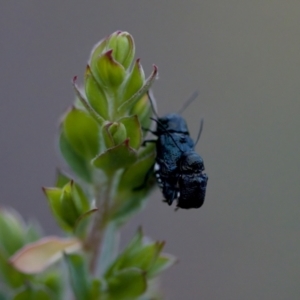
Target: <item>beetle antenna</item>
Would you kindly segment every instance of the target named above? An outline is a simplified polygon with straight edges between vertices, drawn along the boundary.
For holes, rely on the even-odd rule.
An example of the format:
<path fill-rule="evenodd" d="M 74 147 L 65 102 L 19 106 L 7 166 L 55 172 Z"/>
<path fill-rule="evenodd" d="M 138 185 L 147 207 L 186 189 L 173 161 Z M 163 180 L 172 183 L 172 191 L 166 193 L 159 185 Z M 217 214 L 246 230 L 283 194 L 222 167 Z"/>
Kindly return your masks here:
<path fill-rule="evenodd" d="M 203 129 L 203 123 L 204 125 L 203 117 L 200 122 L 200 127 L 197 137 L 195 144 L 195 146 L 196 146 L 199 140 Z"/>
<path fill-rule="evenodd" d="M 179 150 L 179 151 L 183 153 L 183 152 L 179 147 L 171 134 L 168 130 L 166 130 L 162 123 L 158 120 L 151 117 L 150 119 L 154 121 L 159 125 L 160 125 L 164 132 L 166 132 L 170 137 L 174 143 L 175 145 Z"/>
<path fill-rule="evenodd" d="M 188 106 L 197 98 L 199 94 L 198 91 L 195 91 L 187 100 L 179 110 L 179 111 L 177 112 L 180 116 Z"/>
<path fill-rule="evenodd" d="M 158 112 L 157 114 L 156 108 L 154 104 L 153 95 L 152 91 L 148 90 L 147 93 L 147 95 L 150 101 L 151 106 L 153 113 L 157 119 L 159 119 Z"/>

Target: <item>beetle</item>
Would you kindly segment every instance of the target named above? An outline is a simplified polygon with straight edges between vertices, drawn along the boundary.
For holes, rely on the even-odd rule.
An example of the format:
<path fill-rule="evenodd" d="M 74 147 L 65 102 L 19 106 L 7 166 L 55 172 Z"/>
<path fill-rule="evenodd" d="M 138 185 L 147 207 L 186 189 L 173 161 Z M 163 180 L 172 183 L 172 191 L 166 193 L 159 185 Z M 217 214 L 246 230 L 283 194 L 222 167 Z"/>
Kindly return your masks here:
<path fill-rule="evenodd" d="M 156 142 L 156 161 L 153 167 L 157 182 L 164 196 L 164 201 L 170 205 L 177 199 L 177 209 L 180 208 L 188 209 L 201 207 L 205 198 L 206 188 L 208 179 L 207 175 L 203 173 L 204 169 L 203 158 L 193 150 L 199 139 L 204 125 L 202 120 L 196 143 L 190 137 L 188 128 L 185 119 L 178 113 L 174 113 L 168 114 L 163 117 L 159 117 L 154 109 L 153 103 L 149 92 L 148 95 L 154 113 L 158 119 L 151 118 L 158 124 L 155 131 L 148 130 L 158 137 L 156 140 L 147 140 L 143 143 Z M 182 112 L 195 97 L 190 98 L 180 111 Z"/>
<path fill-rule="evenodd" d="M 154 167 L 154 171 L 158 185 L 161 189 L 166 202 L 171 205 L 178 196 L 178 192 L 179 192 L 177 184 L 180 174 L 178 169 L 179 163 L 183 153 L 187 152 L 193 149 L 194 143 L 189 134 L 187 125 L 184 119 L 178 114 L 172 113 L 174 114 L 168 114 L 161 118 L 154 119 L 157 123 L 157 127 L 156 131 L 152 131 L 153 134 L 157 136 L 157 140 L 154 141 L 156 145 L 156 161 Z"/>
<path fill-rule="evenodd" d="M 190 151 L 183 154 L 180 160 L 180 174 L 178 182 L 179 189 L 179 193 L 177 203 L 177 208 L 182 208 L 186 209 L 193 208 L 199 208 L 203 205 L 206 193 L 206 189 L 208 177 L 204 172 L 204 165 L 202 157 L 194 151 Z"/>

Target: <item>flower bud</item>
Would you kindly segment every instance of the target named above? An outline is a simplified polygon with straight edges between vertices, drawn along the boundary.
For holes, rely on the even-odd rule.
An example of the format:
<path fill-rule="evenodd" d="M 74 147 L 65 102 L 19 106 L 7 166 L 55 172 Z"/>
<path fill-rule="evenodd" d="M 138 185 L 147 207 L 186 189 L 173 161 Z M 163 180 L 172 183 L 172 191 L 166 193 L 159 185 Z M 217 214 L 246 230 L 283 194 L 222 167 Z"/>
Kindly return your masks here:
<path fill-rule="evenodd" d="M 99 42 L 93 49 L 85 73 L 84 89 L 80 89 L 76 84 L 74 76 L 73 85 L 77 98 L 81 105 L 74 108 L 64 116 L 61 128 L 59 144 L 63 156 L 70 167 L 84 181 L 91 183 L 98 179 L 96 168 L 104 170 L 107 174 L 125 167 L 136 161 L 138 152 L 143 140 L 142 126 L 148 128 L 150 122 L 151 110 L 149 104 L 144 98 L 157 76 L 157 67 L 153 64 L 153 70 L 149 77 L 145 79 L 145 74 L 138 58 L 134 64 L 135 46 L 132 36 L 128 32 L 117 31 Z M 109 163 L 115 164 L 113 168 L 109 168 Z"/>
<path fill-rule="evenodd" d="M 120 123 L 115 122 L 111 124 L 108 129 L 114 141 L 115 145 L 117 145 L 124 141 L 126 138 L 126 130 L 125 126 L 121 123 Z"/>
<path fill-rule="evenodd" d="M 116 94 L 117 90 L 124 80 L 125 79 L 126 71 L 131 65 L 134 57 L 135 52 L 135 48 L 134 41 L 131 35 L 127 32 L 117 31 L 111 35 L 107 38 L 103 40 L 93 49 L 90 60 L 90 66 L 94 75 L 101 86 L 107 90 L 108 94 Z"/>
<path fill-rule="evenodd" d="M 89 203 L 87 199 L 83 193 L 80 187 L 72 181 L 70 181 L 65 185 L 61 188 L 45 188 L 43 189 L 50 205 L 53 214 L 62 228 L 67 231 L 73 231 L 77 221 L 80 216 L 81 216 L 89 210 Z"/>
<path fill-rule="evenodd" d="M 114 59 L 118 62 L 127 70 L 130 66 L 134 57 L 135 51 L 135 46 L 134 41 L 132 37 L 129 33 L 120 31 L 117 31 L 110 36 L 107 41 L 107 45 L 106 48 L 109 49 L 113 49 L 113 55 Z"/>
<path fill-rule="evenodd" d="M 121 143 L 126 139 L 127 135 L 126 129 L 124 125 L 122 123 L 116 122 L 112 122 L 114 123 L 109 123 L 102 127 L 102 131 L 105 144 L 107 149 L 111 148 Z"/>

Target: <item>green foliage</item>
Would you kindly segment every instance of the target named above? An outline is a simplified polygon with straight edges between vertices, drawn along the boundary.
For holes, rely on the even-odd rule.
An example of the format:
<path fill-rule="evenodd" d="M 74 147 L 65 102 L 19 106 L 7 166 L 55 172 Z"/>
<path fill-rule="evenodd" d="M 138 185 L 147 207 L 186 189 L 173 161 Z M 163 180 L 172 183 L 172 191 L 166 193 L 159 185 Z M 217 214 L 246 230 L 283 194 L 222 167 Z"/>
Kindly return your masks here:
<path fill-rule="evenodd" d="M 70 284 L 71 282 L 72 289 L 77 300 L 80 300 L 91 299 L 91 287 L 88 270 L 85 259 L 81 256 L 78 254 L 74 254 L 70 255 L 65 255 L 65 260 L 67 264 L 69 272 Z"/>
<path fill-rule="evenodd" d="M 66 161 L 66 162 L 74 173 L 80 178 L 88 183 L 91 183 L 93 179 L 93 173 L 92 168 L 90 164 L 90 161 L 85 159 L 78 155 L 67 140 L 66 136 L 65 136 L 64 132 L 60 132 L 59 144 L 61 153 Z"/>
<path fill-rule="evenodd" d="M 106 279 L 121 271 L 134 268 L 138 269 L 144 274 L 147 279 L 151 279 L 155 275 L 159 273 L 163 270 L 163 266 L 169 265 L 169 266 L 175 263 L 175 258 L 171 256 L 161 253 L 164 246 L 164 242 L 152 242 L 145 238 L 141 230 L 139 229 L 136 235 L 128 246 L 116 259 L 107 270 L 105 274 Z"/>
<path fill-rule="evenodd" d="M 99 85 L 91 71 L 89 66 L 87 66 L 85 74 L 85 91 L 87 99 L 88 99 L 91 106 L 95 111 L 97 113 L 102 117 L 105 119 L 109 119 L 109 105 L 107 97 L 104 92 L 102 87 Z"/>
<path fill-rule="evenodd" d="M 41 288 L 34 288 L 29 286 L 27 287 L 26 287 L 21 291 L 14 296 L 13 300 L 38 300 L 42 299 L 45 300 L 51 300 L 52 298 L 52 294 L 45 289 Z"/>
<path fill-rule="evenodd" d="M 95 278 L 89 274 L 87 264 L 84 256 L 79 254 L 65 255 L 65 260 L 69 270 L 69 279 L 74 292 L 75 297 L 79 300 L 86 299 L 127 300 L 132 300 L 137 299 L 147 291 L 151 282 L 150 279 L 162 272 L 167 267 L 173 265 L 175 261 L 174 257 L 167 256 L 161 252 L 165 242 L 151 242 L 143 236 L 142 230 L 138 230 L 136 235 L 128 246 L 109 266 L 101 279 Z"/>
<path fill-rule="evenodd" d="M 29 244 L 38 240 L 41 236 L 40 228 L 33 223 L 25 223 L 21 217 L 15 211 L 11 210 L 0 210 L 0 224 L 1 228 L 0 233 L 0 284 L 2 295 L 0 293 L 0 298 L 7 299 L 53 299 L 54 294 L 57 297 L 54 299 L 60 299 L 59 295 L 60 293 L 61 287 L 58 270 L 48 270 L 41 275 L 41 274 L 36 275 L 26 274 L 17 270 L 10 261 L 10 258 L 19 250 Z M 45 298 L 37 298 L 44 296 L 45 294 Z"/>
<path fill-rule="evenodd" d="M 130 73 L 125 86 L 124 91 L 123 100 L 127 100 L 127 99 L 131 98 L 131 96 L 137 93 L 142 87 L 145 80 L 145 77 L 143 69 L 140 63 L 140 62 L 139 58 L 135 63 Z"/>
<path fill-rule="evenodd" d="M 1 286 L 0 299 L 29 300 L 42 299 L 67 300 L 68 291 L 72 291 L 72 299 L 81 300 L 113 300 L 156 299 L 157 294 L 152 284 L 154 279 L 163 271 L 175 263 L 175 257 L 162 253 L 164 242 L 152 242 L 139 230 L 127 247 L 120 253 L 115 242 L 121 226 L 135 213 L 144 207 L 147 198 L 154 185 L 153 174 L 149 173 L 155 161 L 155 148 L 153 144 L 141 145 L 151 122 L 152 111 L 147 92 L 156 78 L 157 70 L 156 66 L 146 80 L 140 60 L 134 61 L 135 45 L 132 37 L 128 32 L 117 31 L 99 42 L 93 49 L 84 74 L 84 87 L 77 86 L 75 76 L 73 83 L 76 101 L 62 118 L 59 130 L 59 145 L 62 156 L 75 177 L 58 172 L 55 187 L 42 188 L 52 213 L 63 232 L 70 237 L 65 238 L 53 237 L 42 237 L 36 226 L 31 223 L 27 224 L 14 211 L 0 211 L 0 275 Z"/>
<path fill-rule="evenodd" d="M 44 188 L 44 191 L 49 203 L 51 209 L 54 216 L 57 220 L 60 226 L 66 231 L 74 231 L 75 226 L 80 218 L 90 210 L 90 204 L 88 200 L 84 194 L 80 186 L 71 180 L 60 188 Z"/>
<path fill-rule="evenodd" d="M 98 168 L 109 174 L 108 176 L 110 176 L 118 170 L 125 168 L 129 166 L 134 163 L 137 159 L 137 155 L 136 151 L 129 146 L 129 140 L 125 140 L 125 141 L 118 145 L 109 149 L 102 153 L 98 156 L 92 161 L 93 165 Z"/>
<path fill-rule="evenodd" d="M 112 276 L 107 279 L 107 292 L 108 296 L 107 298 L 111 300 L 116 299 L 123 299 L 125 300 L 136 299 L 140 296 L 146 291 L 147 287 L 147 282 L 145 276 L 141 270 L 131 268 L 133 269 L 127 269 L 117 272 Z"/>
<path fill-rule="evenodd" d="M 67 114 L 64 119 L 62 129 L 64 133 L 67 140 L 72 148 L 77 154 L 85 159 L 92 159 L 99 151 L 100 146 L 99 143 L 99 130 L 97 122 L 86 112 L 75 108 L 72 108 Z"/>

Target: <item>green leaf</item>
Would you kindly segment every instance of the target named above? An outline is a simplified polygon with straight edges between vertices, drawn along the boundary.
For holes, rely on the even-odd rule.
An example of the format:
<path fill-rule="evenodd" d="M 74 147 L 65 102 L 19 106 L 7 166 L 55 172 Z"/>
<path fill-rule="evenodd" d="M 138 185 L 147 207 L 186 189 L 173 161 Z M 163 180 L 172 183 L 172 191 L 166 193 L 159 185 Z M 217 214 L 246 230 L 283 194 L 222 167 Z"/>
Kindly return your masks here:
<path fill-rule="evenodd" d="M 152 120 L 150 119 L 153 113 L 149 98 L 148 99 L 148 94 L 145 94 L 144 96 L 135 103 L 130 112 L 131 115 L 138 115 L 141 126 L 142 127 L 144 136 L 148 133 L 147 129 L 150 128 Z"/>
<path fill-rule="evenodd" d="M 142 137 L 141 126 L 137 116 L 135 114 L 134 116 L 126 117 L 121 118 L 119 121 L 121 123 L 125 126 L 127 134 L 127 138 L 129 138 L 129 146 L 137 150 L 140 148 L 142 140 Z"/>
<path fill-rule="evenodd" d="M 68 189 L 73 187 L 67 185 L 63 188 L 61 197 L 60 201 L 61 211 L 61 218 L 69 225 L 71 229 L 73 229 L 76 222 L 76 221 L 80 215 L 80 213 L 77 208 L 72 194 L 70 189 L 69 191 Z"/>
<path fill-rule="evenodd" d="M 120 270 L 120 267 L 123 262 L 123 258 L 125 257 L 125 258 L 132 255 L 132 254 L 137 252 L 138 250 L 142 248 L 143 244 L 143 233 L 141 228 L 140 227 L 137 231 L 137 232 L 129 244 L 119 256 L 111 265 L 107 270 L 105 273 L 105 278 L 108 278 L 112 276 L 115 271 Z"/>
<path fill-rule="evenodd" d="M 148 240 L 143 237 L 143 234 L 140 229 L 133 239 L 127 247 L 115 260 L 110 266 L 107 270 L 105 274 L 105 278 L 107 279 L 113 276 L 119 271 L 128 269 L 132 268 L 136 268 L 142 270 L 148 278 L 152 278 L 157 274 L 161 272 L 175 263 L 176 261 L 175 257 L 167 254 L 160 254 L 163 248 L 165 243 L 160 241 L 152 242 Z"/>
<path fill-rule="evenodd" d="M 113 220 L 118 226 L 122 226 L 132 215 L 143 209 L 148 199 L 147 196 L 137 195 L 139 196 L 132 196 L 132 197 L 128 199 L 128 201 L 121 203 L 111 214 L 111 220 Z"/>
<path fill-rule="evenodd" d="M 107 280 L 108 292 L 110 300 L 115 300 L 119 299 L 126 300 L 131 300 L 135 299 L 141 295 L 146 291 L 147 287 L 147 282 L 143 272 L 137 269 L 127 269 L 119 272 L 114 275 Z"/>
<path fill-rule="evenodd" d="M 86 159 L 77 154 L 68 141 L 63 131 L 62 131 L 60 135 L 59 143 L 60 147 L 60 150 L 64 158 L 75 174 L 76 174 L 82 179 L 86 182 L 91 183 L 92 183 L 93 173 L 92 167 L 89 160 Z"/>
<path fill-rule="evenodd" d="M 53 215 L 57 221 L 60 227 L 65 230 L 68 231 L 72 230 L 72 226 L 68 223 L 68 221 L 64 219 L 63 214 L 61 203 L 61 199 L 63 191 L 59 188 L 43 188 L 43 190 L 46 196 Z"/>
<path fill-rule="evenodd" d="M 96 156 L 99 152 L 100 146 L 99 141 L 99 128 L 97 123 L 89 114 L 84 111 L 80 110 L 76 108 L 72 108 L 67 114 L 64 119 L 63 124 L 63 129 L 66 138 L 72 148 L 78 155 L 88 160 Z"/>
<path fill-rule="evenodd" d="M 140 149 L 139 154 L 139 159 L 141 159 L 153 153 L 155 153 L 156 156 L 156 143 L 146 143 L 148 144 L 144 146 Z"/>
<path fill-rule="evenodd" d="M 42 300 L 40 299 L 47 300 L 51 300 L 53 299 L 51 294 L 44 289 L 40 288 L 35 289 L 30 286 L 27 286 L 25 289 L 18 293 L 14 296 L 13 300 Z"/>
<path fill-rule="evenodd" d="M 164 242 L 156 242 L 149 245 L 146 245 L 134 253 L 134 255 L 130 255 L 124 259 L 122 264 L 119 268 L 123 269 L 131 267 L 136 267 L 146 272 L 150 269 L 156 260 L 164 245 Z"/>
<path fill-rule="evenodd" d="M 69 275 L 73 292 L 76 298 L 76 300 L 87 300 L 92 298 L 90 298 L 91 290 L 91 285 L 86 264 L 83 257 L 81 255 L 77 254 L 73 254 L 69 255 L 65 255 L 65 260 L 67 264 L 69 272 Z"/>
<path fill-rule="evenodd" d="M 107 150 L 103 153 L 96 157 L 92 162 L 94 166 L 103 170 L 104 172 L 112 174 L 113 173 L 119 169 L 128 167 L 130 165 L 135 162 L 137 158 L 137 154 L 135 150 L 130 147 L 129 146 L 129 141 L 125 140 L 123 143 L 116 146 Z"/>
<path fill-rule="evenodd" d="M 26 243 L 30 243 L 35 241 L 39 239 L 42 235 L 42 230 L 40 226 L 37 222 L 32 221 L 28 221 L 27 224 L 25 235 L 25 241 Z"/>
<path fill-rule="evenodd" d="M 93 69 L 93 73 L 101 85 L 102 86 L 108 89 L 108 90 L 116 92 L 116 89 L 120 86 L 124 79 L 126 74 L 126 72 L 123 66 L 118 62 L 114 59 L 112 54 L 113 50 L 110 49 L 98 57 L 95 70 Z"/>
<path fill-rule="evenodd" d="M 22 247 L 25 241 L 24 234 L 25 225 L 20 215 L 15 211 L 11 209 L 0 209 L 0 247 L 7 256 L 7 257 L 11 255 L 21 247 Z"/>
<path fill-rule="evenodd" d="M 4 293 L 5 292 L 0 290 L 0 300 L 9 300 L 9 296 Z"/>
<path fill-rule="evenodd" d="M 53 270 L 39 274 L 37 280 L 53 293 L 53 297 L 54 295 L 56 296 L 51 298 L 57 300 L 62 299 L 63 289 L 65 288 L 64 285 L 65 282 L 62 279 L 61 271 L 62 270 L 58 269 L 57 270 Z"/>
<path fill-rule="evenodd" d="M 162 253 L 156 260 L 155 262 L 147 273 L 147 278 L 152 278 L 158 275 L 175 264 L 178 261 L 176 257 L 172 255 L 164 253 Z"/>
<path fill-rule="evenodd" d="M 27 278 L 28 280 L 28 275 L 23 274 L 18 271 L 10 264 L 8 260 L 2 252 L 0 250 L 0 281 L 15 289 L 23 285 Z"/>
<path fill-rule="evenodd" d="M 108 38 L 104 38 L 97 43 L 92 50 L 91 55 L 89 61 L 92 66 L 94 66 L 96 63 L 98 59 L 98 58 L 106 48 L 107 46 Z"/>
<path fill-rule="evenodd" d="M 56 175 L 56 180 L 55 187 L 59 188 L 63 188 L 66 184 L 72 180 L 73 179 L 66 174 L 60 170 L 57 170 Z"/>
<path fill-rule="evenodd" d="M 102 284 L 100 280 L 101 279 L 93 279 L 91 285 L 91 295 L 89 300 L 99 300 L 103 299 L 102 297 L 102 293 L 101 288 Z"/>
<path fill-rule="evenodd" d="M 82 108 L 88 112 L 91 117 L 95 120 L 97 124 L 102 125 L 104 121 L 103 117 L 97 113 L 94 109 L 85 98 L 82 94 L 80 90 L 76 84 L 77 77 L 76 75 L 73 79 L 73 87 L 76 95 L 75 108 L 79 109 L 83 109 Z"/>
<path fill-rule="evenodd" d="M 134 194 L 142 192 L 136 189 L 141 186 L 145 183 L 146 178 L 151 171 L 154 164 L 156 155 L 154 151 L 146 156 L 140 158 L 136 162 L 125 169 L 121 176 L 118 187 L 118 193 L 122 194 L 120 198 L 124 198 L 123 193 L 127 193 Z"/>
<path fill-rule="evenodd" d="M 137 59 L 128 78 L 124 87 L 124 94 L 123 99 L 126 100 L 130 99 L 135 93 L 139 91 L 139 89 L 143 86 L 145 79 L 145 75 L 142 67 L 140 63 L 140 59 Z"/>
<path fill-rule="evenodd" d="M 132 268 L 137 268 L 145 272 L 145 275 L 151 269 L 157 259 L 159 254 L 164 246 L 164 242 L 155 242 L 148 245 L 144 245 L 139 248 L 130 251 L 126 251 L 121 255 L 117 259 L 115 263 L 110 269 L 106 276 L 106 279 L 109 274 L 113 274 L 121 270 Z"/>
<path fill-rule="evenodd" d="M 91 215 L 98 211 L 98 208 L 94 208 L 90 210 L 81 215 L 76 221 L 75 225 L 74 226 L 74 234 L 78 237 L 82 238 L 85 236 L 86 230 L 89 224 Z"/>
<path fill-rule="evenodd" d="M 88 199 L 80 186 L 76 183 L 72 181 L 73 182 L 72 189 L 72 196 L 74 200 L 74 202 L 78 211 L 82 214 L 86 212 L 90 209 L 90 204 Z"/>
<path fill-rule="evenodd" d="M 118 111 L 120 113 L 125 112 L 128 110 L 130 110 L 135 103 L 149 90 L 156 77 L 158 70 L 156 66 L 154 64 L 154 68 L 151 74 L 147 79 L 142 87 L 133 95 L 128 99 L 122 103 L 123 104 L 119 106 Z"/>
<path fill-rule="evenodd" d="M 155 183 L 155 179 L 151 171 L 154 163 L 155 157 L 155 153 L 153 150 L 145 149 L 138 161 L 133 164 L 124 170 L 121 174 L 115 198 L 114 205 L 111 212 L 111 219 L 118 223 L 120 225 L 126 221 L 131 215 L 135 213 L 143 207 L 147 200 L 147 196 L 153 187 Z"/>
<path fill-rule="evenodd" d="M 19 271 L 28 274 L 35 274 L 44 271 L 48 267 L 57 261 L 61 258 L 63 252 L 72 252 L 77 251 L 81 246 L 80 240 L 73 238 L 61 238 L 54 236 L 48 236 L 41 239 L 35 242 L 26 245 L 20 249 L 10 258 L 10 262 L 13 267 Z"/>
<path fill-rule="evenodd" d="M 104 119 L 109 120 L 109 109 L 108 100 L 105 94 L 105 93 L 99 84 L 94 77 L 89 66 L 87 66 L 85 74 L 85 92 L 89 102 L 91 106 L 98 114 L 104 118 Z"/>
<path fill-rule="evenodd" d="M 49 203 L 51 209 L 56 218 L 60 218 L 61 213 L 60 200 L 62 193 L 62 189 L 60 188 L 48 188 L 44 187 L 42 188 Z"/>

